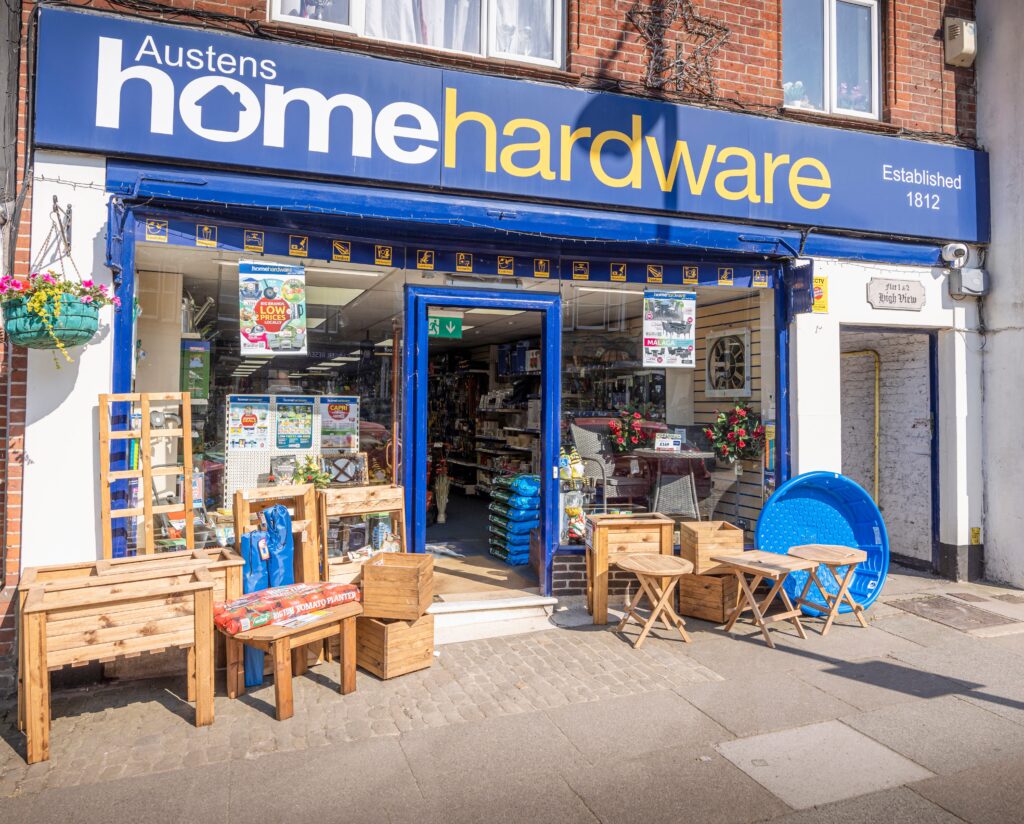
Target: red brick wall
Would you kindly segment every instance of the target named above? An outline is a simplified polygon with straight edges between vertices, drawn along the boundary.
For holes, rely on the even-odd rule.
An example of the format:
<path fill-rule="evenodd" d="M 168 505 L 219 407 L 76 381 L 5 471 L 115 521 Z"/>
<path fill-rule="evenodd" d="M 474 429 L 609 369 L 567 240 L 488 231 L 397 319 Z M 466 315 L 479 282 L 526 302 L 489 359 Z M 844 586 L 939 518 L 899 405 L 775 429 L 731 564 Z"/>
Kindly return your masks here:
<path fill-rule="evenodd" d="M 934 139 L 975 140 L 975 82 L 973 69 L 952 69 L 943 64 L 942 28 L 944 16 L 974 17 L 974 0 L 890 0 L 883 4 L 885 83 L 884 116 L 879 124 L 782 110 L 780 17 L 782 0 L 694 0 L 694 10 L 729 29 L 729 37 L 712 61 L 716 90 L 714 97 L 696 92 L 653 92 L 643 85 L 647 56 L 642 38 L 626 17 L 635 0 L 567 0 L 566 66 L 564 71 L 533 68 L 520 64 L 433 53 L 429 51 L 368 41 L 345 35 L 266 22 L 265 0 L 242 2 L 203 0 L 168 0 L 165 15 L 147 11 L 148 16 L 279 37 L 412 60 L 545 80 L 571 85 L 704 103 L 766 114 L 897 133 L 921 133 Z M 12 637 L 13 617 L 7 605 L 20 568 L 21 531 L 20 527 L 22 444 L 25 421 L 26 358 L 17 350 L 0 365 L 0 480 L 4 480 L 8 503 L 5 538 L 6 587 L 0 595 L 0 655 L 6 651 Z M 17 246 L 16 273 L 26 275 L 29 267 L 31 197 L 23 209 Z M 19 172 L 24 165 L 27 88 L 26 50 L 23 43 L 19 127 Z M 131 14 L 142 14 L 121 3 L 98 0 L 89 7 Z M 24 12 L 26 36 L 33 5 L 27 2 Z M 7 387 L 11 388 L 11 405 L 7 408 Z M 671 32 L 668 39 L 673 43 L 680 33 Z"/>

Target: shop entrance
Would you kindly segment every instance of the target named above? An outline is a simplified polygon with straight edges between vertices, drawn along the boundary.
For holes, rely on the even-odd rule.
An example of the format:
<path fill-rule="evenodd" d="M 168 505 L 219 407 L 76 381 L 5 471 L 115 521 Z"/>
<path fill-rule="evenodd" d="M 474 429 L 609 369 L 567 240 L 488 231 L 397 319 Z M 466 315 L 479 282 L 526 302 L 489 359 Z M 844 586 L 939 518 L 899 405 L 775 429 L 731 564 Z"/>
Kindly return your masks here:
<path fill-rule="evenodd" d="M 438 289 L 407 286 L 406 375 L 410 414 L 406 418 L 406 484 L 411 520 L 411 544 L 415 551 L 432 551 L 446 585 L 455 595 L 509 589 L 550 591 L 550 559 L 557 532 L 557 466 L 560 341 L 560 297 L 556 294 L 519 294 L 503 290 Z"/>

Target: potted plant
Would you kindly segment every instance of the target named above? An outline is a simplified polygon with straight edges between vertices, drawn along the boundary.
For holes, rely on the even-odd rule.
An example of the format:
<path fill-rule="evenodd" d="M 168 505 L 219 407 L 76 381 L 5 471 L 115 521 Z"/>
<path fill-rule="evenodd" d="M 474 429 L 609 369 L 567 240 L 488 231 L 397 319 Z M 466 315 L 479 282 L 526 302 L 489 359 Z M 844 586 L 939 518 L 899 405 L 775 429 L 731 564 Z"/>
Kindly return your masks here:
<path fill-rule="evenodd" d="M 611 444 L 613 450 L 618 453 L 626 453 L 638 448 L 646 447 L 653 441 L 654 437 L 652 431 L 644 426 L 647 423 L 640 412 L 621 411 L 618 418 L 611 419 L 608 424 Z"/>
<path fill-rule="evenodd" d="M 110 294 L 107 287 L 88 279 L 75 282 L 50 272 L 31 274 L 27 282 L 11 276 L 0 277 L 0 301 L 3 311 L 5 333 L 13 344 L 30 348 L 59 350 L 67 361 L 72 361 L 66 348 L 82 345 L 90 341 L 98 329 L 98 310 L 108 305 L 120 306 L 120 299 Z"/>
<path fill-rule="evenodd" d="M 737 474 L 740 474 L 741 465 L 738 461 L 758 459 L 763 449 L 765 440 L 765 428 L 749 404 L 737 404 L 731 409 L 724 412 L 716 412 L 715 422 L 703 432 L 708 438 L 717 457 L 726 459 L 737 467 Z"/>

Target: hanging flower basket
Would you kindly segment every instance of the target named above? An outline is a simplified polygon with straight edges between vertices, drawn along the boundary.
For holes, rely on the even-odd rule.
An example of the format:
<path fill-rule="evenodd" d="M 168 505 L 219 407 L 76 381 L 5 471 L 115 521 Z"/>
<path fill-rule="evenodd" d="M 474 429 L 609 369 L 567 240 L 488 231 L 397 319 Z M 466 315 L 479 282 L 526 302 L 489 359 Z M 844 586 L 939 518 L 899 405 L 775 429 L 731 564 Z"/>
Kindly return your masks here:
<path fill-rule="evenodd" d="M 8 337 L 14 345 L 37 349 L 55 349 L 83 345 L 93 338 L 98 328 L 98 309 L 96 305 L 83 303 L 77 296 L 65 294 L 46 302 L 43 311 L 50 321 L 50 329 L 43 315 L 30 312 L 26 298 L 17 298 L 3 303 L 4 328 Z M 59 310 L 56 303 L 59 299 Z"/>
<path fill-rule="evenodd" d="M 110 294 L 106 286 L 87 280 L 75 282 L 48 272 L 41 274 L 32 274 L 26 283 L 10 276 L 0 278 L 0 301 L 3 307 L 4 327 L 7 336 L 14 345 L 37 349 L 59 350 L 67 361 L 71 360 L 66 350 L 89 342 L 97 332 L 99 310 L 106 305 L 120 306 L 120 299 Z"/>

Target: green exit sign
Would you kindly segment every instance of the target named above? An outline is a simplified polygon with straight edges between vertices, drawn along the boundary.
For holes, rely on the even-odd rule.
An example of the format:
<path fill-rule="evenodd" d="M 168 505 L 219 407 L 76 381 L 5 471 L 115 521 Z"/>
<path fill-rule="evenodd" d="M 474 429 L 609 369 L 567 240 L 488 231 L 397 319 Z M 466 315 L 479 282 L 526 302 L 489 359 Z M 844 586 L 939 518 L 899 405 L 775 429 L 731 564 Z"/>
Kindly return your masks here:
<path fill-rule="evenodd" d="M 428 317 L 428 337 L 438 338 L 461 339 L 463 335 L 463 319 L 460 317 Z"/>

